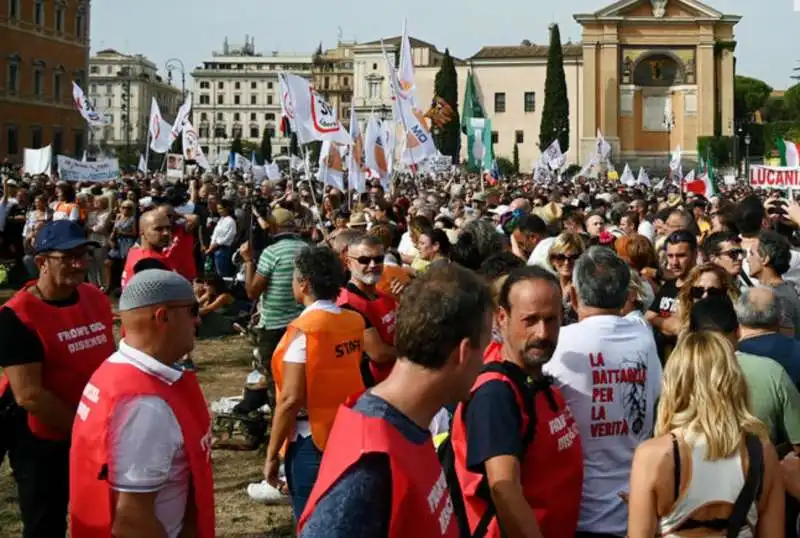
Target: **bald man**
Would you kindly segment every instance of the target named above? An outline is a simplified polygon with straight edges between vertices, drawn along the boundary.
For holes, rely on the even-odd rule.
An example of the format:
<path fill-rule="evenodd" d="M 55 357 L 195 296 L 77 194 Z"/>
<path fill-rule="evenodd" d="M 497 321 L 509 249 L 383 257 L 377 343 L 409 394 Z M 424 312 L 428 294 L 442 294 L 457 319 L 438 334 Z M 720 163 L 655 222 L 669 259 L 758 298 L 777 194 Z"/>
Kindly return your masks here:
<path fill-rule="evenodd" d="M 84 390 L 73 429 L 70 457 L 70 529 L 73 537 L 144 536 L 175 538 L 179 536 L 214 537 L 214 513 L 213 480 L 210 459 L 211 431 L 207 404 L 194 374 L 180 371 L 171 366 L 194 348 L 194 329 L 198 320 L 198 308 L 191 284 L 176 272 L 150 268 L 134 275 L 120 296 L 119 309 L 126 333 L 116 352 L 95 372 Z"/>
<path fill-rule="evenodd" d="M 137 272 L 137 265 L 145 260 L 152 260 L 147 263 L 148 268 L 172 269 L 171 265 L 167 256 L 167 249 L 171 246 L 172 236 L 172 224 L 168 212 L 158 209 L 152 209 L 141 216 L 139 222 L 140 237 L 138 244 L 130 248 L 127 255 L 121 277 L 121 286 L 123 291 L 129 281 Z"/>

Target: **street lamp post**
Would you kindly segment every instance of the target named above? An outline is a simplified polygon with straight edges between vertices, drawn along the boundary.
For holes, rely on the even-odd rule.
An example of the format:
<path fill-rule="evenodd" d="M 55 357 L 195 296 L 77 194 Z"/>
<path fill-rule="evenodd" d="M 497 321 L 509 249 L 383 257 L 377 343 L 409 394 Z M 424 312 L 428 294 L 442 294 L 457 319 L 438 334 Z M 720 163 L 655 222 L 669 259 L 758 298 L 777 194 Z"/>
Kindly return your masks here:
<path fill-rule="evenodd" d="M 752 141 L 750 133 L 747 133 L 744 140 L 746 149 L 745 166 L 745 175 L 747 180 L 749 181 L 749 147 Z"/>
<path fill-rule="evenodd" d="M 664 125 L 666 129 L 667 133 L 667 175 L 671 182 L 672 177 L 671 162 L 672 164 L 671 145 L 671 134 L 673 131 L 676 124 L 675 117 L 674 113 L 669 113 L 665 112 L 664 119 Z M 680 191 L 683 191 L 682 187 Z"/>
<path fill-rule="evenodd" d="M 179 71 L 181 74 L 181 90 L 182 98 L 185 98 L 186 94 L 185 81 L 185 67 L 183 62 L 178 58 L 169 58 L 165 63 L 165 67 L 167 71 L 168 81 L 171 86 L 172 82 L 172 72 L 174 69 Z"/>

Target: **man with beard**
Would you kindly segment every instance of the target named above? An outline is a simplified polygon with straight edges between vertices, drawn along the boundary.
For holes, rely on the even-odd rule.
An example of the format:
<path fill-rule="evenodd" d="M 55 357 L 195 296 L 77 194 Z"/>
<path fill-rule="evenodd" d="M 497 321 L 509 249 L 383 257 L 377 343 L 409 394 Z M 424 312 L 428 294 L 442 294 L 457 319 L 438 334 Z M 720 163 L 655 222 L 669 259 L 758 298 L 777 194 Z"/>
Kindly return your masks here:
<path fill-rule="evenodd" d="M 139 221 L 140 238 L 139 244 L 131 247 L 126 258 L 121 278 L 121 287 L 124 289 L 128 281 L 140 270 L 136 266 L 146 260 L 153 260 L 162 266 L 152 265 L 152 262 L 148 262 L 148 268 L 172 269 L 167 258 L 166 250 L 170 247 L 172 240 L 172 224 L 168 213 L 159 209 L 152 209 L 142 215 Z"/>
<path fill-rule="evenodd" d="M 572 296 L 580 321 L 562 329 L 558 344 L 552 359 L 544 368 L 546 373 L 553 376 L 562 391 L 578 425 L 583 446 L 584 462 L 583 494 L 576 538 L 604 538 L 625 536 L 628 518 L 627 507 L 620 494 L 627 491 L 634 452 L 638 444 L 651 437 L 654 423 L 656 401 L 659 397 L 662 371 L 654 339 L 649 327 L 639 319 L 622 316 L 622 310 L 629 296 L 630 270 L 626 263 L 611 250 L 603 247 L 591 247 L 578 259 L 574 271 Z"/>
<path fill-rule="evenodd" d="M 560 392 L 543 373 L 543 368 L 555 350 L 562 320 L 561 291 L 556 277 L 535 265 L 512 270 L 502 286 L 498 302 L 497 320 L 504 342 L 491 348 L 485 356 L 485 367 L 472 388 L 471 399 L 457 408 L 452 431 L 455 468 L 463 495 L 466 522 L 472 535 L 495 537 L 506 536 L 513 538 L 557 538 L 575 535 L 580 505 L 583 469 L 580 440 L 576 424 Z"/>
<path fill-rule="evenodd" d="M 361 314 L 365 320 L 364 349 L 367 357 L 366 368 L 361 368 L 365 379 L 365 383 L 369 386 L 380 382 L 388 377 L 397 356 L 394 343 L 397 303 L 393 297 L 377 289 L 377 285 L 381 280 L 384 264 L 384 248 L 379 238 L 365 235 L 356 237 L 349 246 L 347 252 L 347 267 L 350 272 L 350 280 L 343 289 L 337 301 L 338 306 L 353 310 Z"/>

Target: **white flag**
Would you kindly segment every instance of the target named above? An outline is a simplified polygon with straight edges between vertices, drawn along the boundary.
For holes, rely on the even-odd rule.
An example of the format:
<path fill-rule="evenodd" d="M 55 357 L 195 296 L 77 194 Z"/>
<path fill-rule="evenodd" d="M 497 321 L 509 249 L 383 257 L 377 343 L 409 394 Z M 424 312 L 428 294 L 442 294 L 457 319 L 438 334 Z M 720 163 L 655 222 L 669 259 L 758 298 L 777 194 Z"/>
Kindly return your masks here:
<path fill-rule="evenodd" d="M 147 171 L 147 166 L 144 155 L 140 153 L 140 156 L 138 165 L 137 170 L 141 172 L 146 173 Z"/>
<path fill-rule="evenodd" d="M 183 122 L 182 137 L 183 156 L 188 160 L 194 160 L 199 166 L 205 170 L 210 169 L 210 165 L 199 143 L 199 137 L 191 122 L 187 119 Z"/>
<path fill-rule="evenodd" d="M 282 99 L 281 106 L 298 138 L 298 142 L 305 144 L 315 140 L 334 142 L 347 145 L 352 144 L 352 139 L 337 118 L 336 111 L 313 90 L 308 80 L 302 77 L 288 73 L 280 73 Z"/>
<path fill-rule="evenodd" d="M 323 182 L 336 188 L 345 193 L 344 182 L 344 171 L 340 153 L 336 145 L 328 141 L 324 141 L 320 150 L 318 179 Z"/>
<path fill-rule="evenodd" d="M 264 165 L 267 179 L 273 181 L 277 181 L 281 180 L 281 174 L 277 162 L 273 161 L 274 162 Z"/>
<path fill-rule="evenodd" d="M 157 102 L 154 96 L 152 99 L 149 125 L 150 143 L 150 149 L 157 153 L 166 153 L 170 148 L 172 142 L 171 137 L 171 132 L 172 126 L 162 118 Z"/>
<path fill-rule="evenodd" d="M 73 81 L 73 100 L 77 109 L 90 126 L 103 126 L 107 124 L 104 118 L 100 116 L 94 108 L 89 102 L 81 88 Z"/>
<path fill-rule="evenodd" d="M 604 138 L 602 133 L 598 128 L 597 132 L 596 145 L 596 149 L 595 153 L 599 158 L 599 162 L 604 162 L 609 158 L 611 151 L 611 146 Z"/>
<path fill-rule="evenodd" d="M 558 165 L 558 161 L 562 156 L 559 139 L 555 139 L 541 155 L 539 162 L 540 165 L 544 167 L 554 168 L 551 163 Z"/>
<path fill-rule="evenodd" d="M 637 179 L 636 180 L 636 184 L 648 187 L 651 185 L 650 179 L 644 168 L 645 167 L 640 167 Z"/>
<path fill-rule="evenodd" d="M 626 186 L 632 187 L 636 185 L 636 179 L 633 175 L 631 170 L 628 164 L 626 163 L 622 174 L 620 178 L 621 183 Z"/>
<path fill-rule="evenodd" d="M 290 168 L 295 171 L 302 171 L 304 168 L 304 161 L 295 155 L 290 155 Z"/>
<path fill-rule="evenodd" d="M 184 102 L 179 109 L 172 127 L 171 137 L 174 141 L 182 132 L 184 124 L 188 121 L 192 106 L 192 100 L 191 93 L 188 93 Z"/>
<path fill-rule="evenodd" d="M 33 175 L 43 174 L 51 177 L 52 161 L 52 146 L 49 145 L 42 148 L 36 149 L 25 148 L 23 155 L 23 173 Z"/>
<path fill-rule="evenodd" d="M 82 157 L 81 162 L 86 162 L 88 161 L 88 157 L 87 150 L 84 150 L 83 153 Z"/>
<path fill-rule="evenodd" d="M 678 145 L 675 151 L 671 155 L 669 167 L 672 172 L 678 172 L 681 167 L 681 163 L 682 153 L 680 145 Z"/>
<path fill-rule="evenodd" d="M 355 190 L 360 193 L 366 192 L 366 178 L 365 151 L 364 153 L 365 143 L 364 138 L 361 133 L 358 123 L 353 102 L 351 102 L 350 133 L 353 143 L 347 159 L 348 177 L 348 189 Z"/>
<path fill-rule="evenodd" d="M 596 153 L 592 153 L 587 163 L 574 177 L 579 177 L 586 176 L 590 173 L 591 169 L 597 164 L 598 157 Z"/>
<path fill-rule="evenodd" d="M 387 162 L 387 157 L 385 145 L 381 127 L 376 117 L 371 113 L 367 122 L 365 138 L 365 163 L 369 170 L 382 180 L 388 179 L 389 174 L 389 170 Z"/>
<path fill-rule="evenodd" d="M 415 81 L 412 52 L 407 32 L 406 22 L 404 21 L 400 53 L 398 78 L 399 86 L 399 93 L 398 97 L 404 101 L 407 101 L 413 108 L 417 108 L 416 90 Z"/>

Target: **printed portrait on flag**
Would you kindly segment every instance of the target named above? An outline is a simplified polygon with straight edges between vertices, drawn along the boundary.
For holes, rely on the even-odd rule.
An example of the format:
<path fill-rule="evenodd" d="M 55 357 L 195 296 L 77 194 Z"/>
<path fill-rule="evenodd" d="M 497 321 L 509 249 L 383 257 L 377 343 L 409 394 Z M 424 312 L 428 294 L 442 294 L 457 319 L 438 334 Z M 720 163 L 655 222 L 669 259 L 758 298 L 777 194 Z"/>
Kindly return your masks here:
<path fill-rule="evenodd" d="M 316 131 L 323 133 L 331 133 L 340 130 L 340 125 L 336 116 L 334 108 L 325 101 L 314 91 L 310 89 L 311 95 L 311 110 L 313 126 Z"/>

